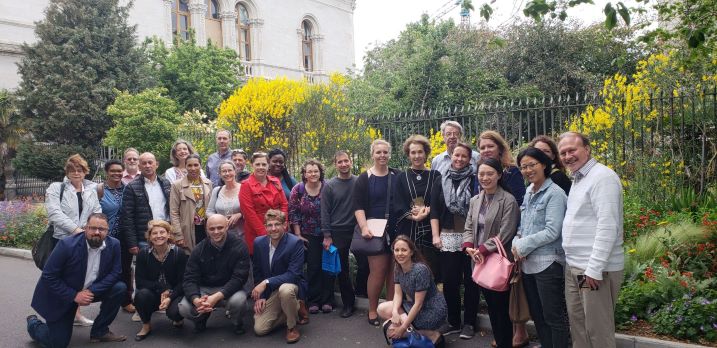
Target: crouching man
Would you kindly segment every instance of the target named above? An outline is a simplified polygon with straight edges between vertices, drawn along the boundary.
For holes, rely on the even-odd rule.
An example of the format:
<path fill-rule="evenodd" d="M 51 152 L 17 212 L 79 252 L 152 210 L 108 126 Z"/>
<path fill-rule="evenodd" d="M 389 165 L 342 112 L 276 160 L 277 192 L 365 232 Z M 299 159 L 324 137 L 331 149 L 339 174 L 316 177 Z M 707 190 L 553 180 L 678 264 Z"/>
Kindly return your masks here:
<path fill-rule="evenodd" d="M 300 340 L 300 333 L 296 324 L 308 324 L 308 312 L 302 299 L 306 291 L 306 283 L 303 277 L 304 249 L 303 242 L 296 236 L 287 232 L 287 226 L 285 214 L 278 210 L 268 210 L 265 216 L 265 224 L 267 235 L 258 237 L 254 241 L 253 266 L 255 286 L 251 294 L 255 302 L 254 309 L 254 317 L 255 321 L 254 330 L 257 335 L 265 335 L 285 323 L 287 328 L 286 339 L 287 343 L 294 343 Z"/>
<path fill-rule="evenodd" d="M 216 214 L 209 217 L 206 224 L 207 238 L 200 242 L 192 251 L 186 266 L 183 283 L 185 298 L 179 303 L 179 311 L 181 316 L 194 322 L 194 331 L 198 333 L 205 330 L 207 321 L 215 307 L 225 307 L 228 315 L 234 326 L 234 334 L 244 334 L 241 318 L 248 309 L 246 292 L 242 291 L 248 279 L 250 270 L 250 260 L 248 250 L 244 241 L 231 234 L 227 234 L 228 226 L 228 219 L 222 215 Z"/>

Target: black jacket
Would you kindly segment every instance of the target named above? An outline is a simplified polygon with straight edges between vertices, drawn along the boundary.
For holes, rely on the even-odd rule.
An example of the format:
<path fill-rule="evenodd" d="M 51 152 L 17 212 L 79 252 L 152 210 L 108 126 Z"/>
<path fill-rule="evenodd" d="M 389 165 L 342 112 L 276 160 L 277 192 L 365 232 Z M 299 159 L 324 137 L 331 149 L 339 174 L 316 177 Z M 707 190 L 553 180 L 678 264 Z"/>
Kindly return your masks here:
<path fill-rule="evenodd" d="M 243 240 L 229 233 L 221 250 L 211 244 L 209 236 L 201 242 L 192 251 L 186 266 L 183 284 L 185 296 L 191 302 L 194 298 L 201 297 L 200 286 L 209 287 L 219 287 L 226 300 L 236 292 L 243 289 L 248 279 L 250 270 L 250 259 L 248 249 Z"/>
<path fill-rule="evenodd" d="M 181 250 L 177 247 L 173 246 L 166 257 L 164 263 L 160 263 L 148 248 L 141 250 L 137 257 L 136 263 L 135 278 L 137 289 L 149 289 L 158 295 L 168 289 L 172 292 L 170 298 L 173 300 L 183 295 L 183 278 L 188 257 L 185 252 Z M 164 274 L 168 287 L 161 284 L 159 280 L 161 272 Z"/>
<path fill-rule="evenodd" d="M 126 185 L 123 195 L 122 215 L 120 227 L 120 240 L 123 244 L 123 248 L 127 249 L 138 246 L 138 242 L 145 241 L 145 233 L 147 230 L 147 224 L 153 217 L 144 183 L 144 177 L 140 175 Z M 165 214 L 169 219 L 170 183 L 162 177 L 158 176 L 158 179 L 165 197 Z"/>

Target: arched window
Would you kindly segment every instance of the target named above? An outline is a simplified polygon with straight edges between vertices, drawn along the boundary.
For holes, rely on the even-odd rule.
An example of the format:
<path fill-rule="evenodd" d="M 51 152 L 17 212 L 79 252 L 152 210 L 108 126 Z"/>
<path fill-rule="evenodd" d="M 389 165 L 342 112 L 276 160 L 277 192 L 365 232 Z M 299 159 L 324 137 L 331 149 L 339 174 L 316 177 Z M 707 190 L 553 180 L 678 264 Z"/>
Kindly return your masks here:
<path fill-rule="evenodd" d="M 307 19 L 302 22 L 302 55 L 303 67 L 305 71 L 313 71 L 314 66 L 313 51 L 313 44 L 312 39 L 313 33 L 313 26 Z"/>
<path fill-rule="evenodd" d="M 172 4 L 172 29 L 173 35 L 185 40 L 189 40 L 190 17 L 189 6 L 188 8 L 189 0 L 174 0 Z"/>
<path fill-rule="evenodd" d="M 217 0 L 206 0 L 207 9 L 205 26 L 206 30 L 207 39 L 211 41 L 215 46 L 221 47 L 223 46 L 222 33 L 222 25 L 221 20 L 219 15 L 220 11 L 219 5 Z"/>
<path fill-rule="evenodd" d="M 238 14 L 237 19 L 238 47 L 239 55 L 242 60 L 247 61 L 251 61 L 251 39 L 249 21 L 249 12 L 244 4 L 238 3 L 236 6 L 236 10 Z"/>

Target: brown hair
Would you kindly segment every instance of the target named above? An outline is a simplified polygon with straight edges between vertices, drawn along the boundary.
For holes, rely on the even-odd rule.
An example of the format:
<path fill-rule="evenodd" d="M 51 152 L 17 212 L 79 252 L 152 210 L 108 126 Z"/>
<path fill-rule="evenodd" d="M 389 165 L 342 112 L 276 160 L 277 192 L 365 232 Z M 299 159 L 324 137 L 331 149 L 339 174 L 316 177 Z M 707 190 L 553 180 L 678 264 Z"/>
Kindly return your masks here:
<path fill-rule="evenodd" d="M 87 161 L 79 154 L 74 154 L 68 158 L 65 164 L 64 171 L 65 169 L 65 174 L 68 174 L 70 170 L 77 168 L 82 169 L 86 176 L 90 170 Z"/>
<path fill-rule="evenodd" d="M 414 264 L 417 263 L 422 263 L 427 265 L 425 259 L 421 253 L 417 248 L 415 244 L 410 238 L 405 235 L 398 235 L 393 241 L 391 245 L 391 253 L 393 254 L 394 247 L 397 242 L 402 241 L 406 243 L 408 247 L 412 252 L 411 260 Z M 401 266 L 396 262 L 394 257 L 393 263 L 394 263 L 395 272 L 402 273 Z M 428 268 L 430 272 L 430 267 L 428 267 Z"/>
<path fill-rule="evenodd" d="M 324 181 L 324 177 L 325 169 L 322 163 L 315 159 L 307 159 L 309 160 L 305 161 L 301 168 L 301 178 L 302 182 L 306 183 L 305 173 L 306 175 L 306 168 L 310 165 L 314 165 L 318 167 L 320 174 L 320 178 L 318 179 L 322 182 Z"/>
<path fill-rule="evenodd" d="M 456 145 L 454 149 L 454 150 L 460 147 L 466 149 L 468 152 L 468 154 L 469 162 L 472 158 L 472 154 L 473 150 L 470 146 L 470 145 L 464 142 L 460 142 L 460 140 Z M 470 163 L 469 164 L 470 166 Z"/>
<path fill-rule="evenodd" d="M 515 163 L 511 153 L 510 147 L 506 141 L 497 131 L 492 130 L 488 130 L 481 133 L 478 140 L 477 144 L 477 148 L 480 149 L 480 140 L 484 139 L 492 141 L 497 145 L 499 152 L 499 159 L 502 165 L 506 169 L 510 167 L 515 166 Z"/>
<path fill-rule="evenodd" d="M 150 235 L 152 230 L 156 227 L 164 228 L 167 231 L 169 235 L 168 239 L 168 243 L 174 244 L 175 243 L 173 231 L 172 226 L 167 221 L 161 220 L 150 220 L 147 225 L 148 227 L 145 233 L 145 238 L 148 243 L 150 243 Z"/>
<path fill-rule="evenodd" d="M 256 152 L 252 154 L 250 162 L 253 164 L 257 158 L 266 158 L 268 163 L 268 161 L 269 157 L 268 157 L 267 153 L 263 152 Z"/>
<path fill-rule="evenodd" d="M 547 144 L 553 153 L 554 157 L 552 160 L 553 165 L 558 169 L 565 172 L 565 168 L 560 158 L 557 146 L 553 139 L 551 137 L 544 135 L 539 135 L 533 138 L 529 144 L 530 147 L 535 147 L 536 143 L 541 142 Z"/>
<path fill-rule="evenodd" d="M 412 135 L 404 141 L 403 146 L 404 155 L 408 156 L 410 151 L 410 145 L 414 144 L 418 144 L 422 146 L 427 159 L 431 152 L 430 142 L 425 136 L 419 135 Z"/>
<path fill-rule="evenodd" d="M 264 224 L 265 224 L 270 220 L 278 221 L 282 223 L 286 222 L 286 215 L 283 211 L 275 209 L 269 209 L 266 213 L 264 217 Z"/>
<path fill-rule="evenodd" d="M 187 141 L 182 139 L 177 139 L 174 143 L 171 148 L 170 153 L 170 160 L 174 167 L 179 165 L 179 160 L 176 156 L 177 149 L 176 151 L 176 149 L 178 145 L 183 144 L 187 146 L 189 153 L 189 155 L 195 154 L 196 152 L 192 145 L 188 142 Z"/>

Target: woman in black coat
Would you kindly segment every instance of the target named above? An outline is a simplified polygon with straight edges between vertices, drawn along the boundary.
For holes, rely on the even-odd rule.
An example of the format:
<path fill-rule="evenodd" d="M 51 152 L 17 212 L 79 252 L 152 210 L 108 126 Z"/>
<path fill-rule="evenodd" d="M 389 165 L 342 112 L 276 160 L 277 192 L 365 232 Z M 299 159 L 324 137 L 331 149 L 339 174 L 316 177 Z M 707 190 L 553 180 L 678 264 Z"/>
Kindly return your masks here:
<path fill-rule="evenodd" d="M 183 320 L 178 310 L 178 305 L 183 296 L 183 289 L 182 284 L 184 272 L 188 256 L 179 248 L 173 244 L 172 226 L 167 222 L 162 220 L 150 220 L 146 234 L 149 247 L 141 250 L 137 257 L 135 278 L 137 290 L 134 301 L 135 306 L 143 324 L 141 330 L 135 336 L 135 341 L 141 341 L 151 334 L 151 315 L 158 310 L 165 310 L 168 318 L 173 321 L 173 325 L 177 327 L 182 326 Z"/>

